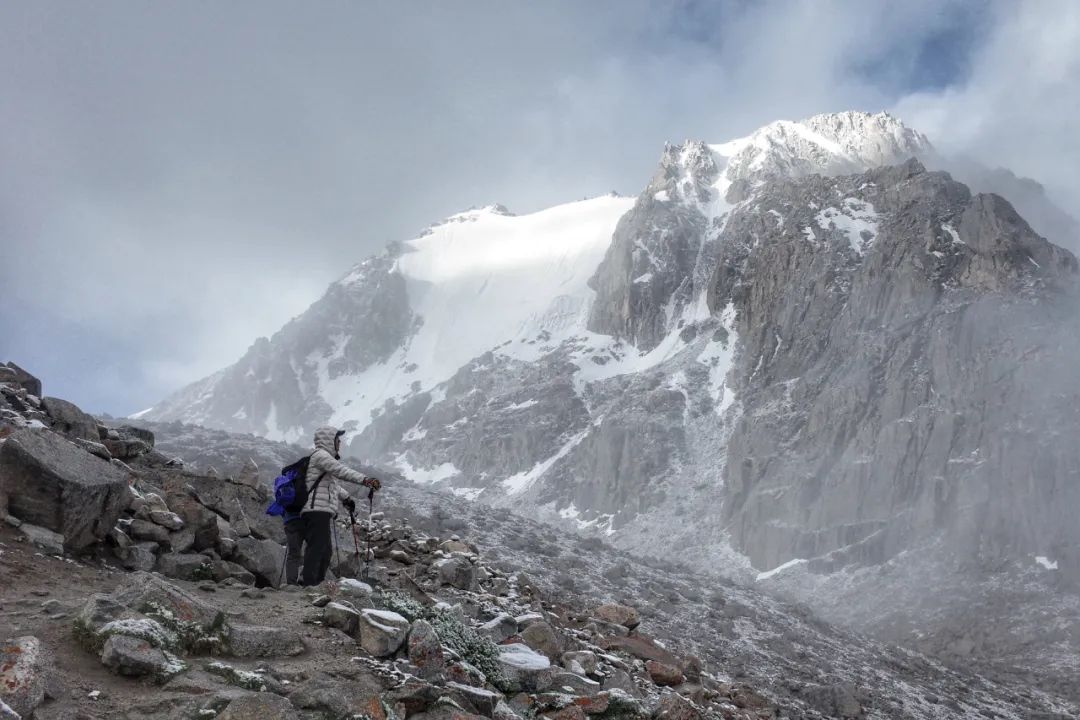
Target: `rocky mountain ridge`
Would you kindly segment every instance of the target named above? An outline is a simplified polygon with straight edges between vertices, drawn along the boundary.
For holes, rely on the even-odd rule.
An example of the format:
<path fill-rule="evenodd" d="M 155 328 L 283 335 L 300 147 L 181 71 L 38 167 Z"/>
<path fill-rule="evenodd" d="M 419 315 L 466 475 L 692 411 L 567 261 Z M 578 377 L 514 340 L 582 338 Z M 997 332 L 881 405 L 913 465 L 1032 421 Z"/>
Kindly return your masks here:
<path fill-rule="evenodd" d="M 1039 668 L 1046 637 L 1034 615 L 1016 612 L 1004 597 L 1025 596 L 1033 608 L 1069 607 L 1080 568 L 1078 529 L 1068 512 L 1080 499 L 1075 379 L 1077 262 L 1072 254 L 1041 236 L 1000 196 L 979 194 L 932 167 L 941 163 L 926 138 L 886 114 L 845 113 L 768 126 L 746 138 L 720 145 L 691 141 L 665 148 L 657 173 L 637 199 L 600 198 L 518 218 L 490 209 L 467 212 L 358 266 L 309 311 L 232 367 L 154 408 L 145 418 L 177 419 L 290 440 L 328 419 L 350 430 L 350 453 L 471 500 L 518 510 L 642 553 L 658 547 L 705 570 L 763 583 L 808 600 L 838 622 L 858 615 L 857 627 L 907 641 L 924 634 L 934 644 Z M 923 579 L 930 568 L 972 590 L 946 594 L 924 581 L 916 595 L 895 592 L 892 578 Z M 972 627 L 962 615 L 980 587 L 1003 589 L 989 605 L 988 629 Z M 1080 655 L 1080 638 L 1062 629 L 1051 639 L 1058 665 Z M 847 610 L 856 597 L 875 613 Z M 1008 568 L 1009 582 L 994 583 L 999 568 Z M 1054 586 L 1045 604 L 1034 588 Z"/>

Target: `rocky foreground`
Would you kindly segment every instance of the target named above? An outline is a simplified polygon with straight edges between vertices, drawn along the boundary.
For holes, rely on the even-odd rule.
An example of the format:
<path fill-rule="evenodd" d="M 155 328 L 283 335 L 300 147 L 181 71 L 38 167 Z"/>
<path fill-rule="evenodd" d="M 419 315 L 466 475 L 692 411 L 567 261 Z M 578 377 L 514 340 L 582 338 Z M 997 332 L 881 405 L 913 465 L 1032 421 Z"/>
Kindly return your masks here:
<path fill-rule="evenodd" d="M 949 670 L 916 654 L 831 629 L 802 611 L 730 584 L 700 578 L 665 563 L 644 564 L 595 540 L 572 537 L 508 513 L 398 483 L 378 496 L 381 512 L 361 518 L 355 544 L 346 524 L 338 527 L 334 579 L 317 588 L 281 587 L 280 520 L 264 516 L 269 480 L 255 462 L 295 452 L 286 446 L 189 428 L 205 458 L 232 458 L 247 443 L 253 452 L 233 476 L 203 470 L 159 449 L 154 432 L 129 426 L 108 427 L 65 401 L 40 397 L 40 382 L 16 369 L 0 370 L 0 500 L 7 522 L 0 530 L 0 640 L 0 718 L 361 718 L 407 720 L 549 718 L 557 720 L 844 717 L 849 718 L 1076 717 L 1078 707 L 1043 691 Z"/>

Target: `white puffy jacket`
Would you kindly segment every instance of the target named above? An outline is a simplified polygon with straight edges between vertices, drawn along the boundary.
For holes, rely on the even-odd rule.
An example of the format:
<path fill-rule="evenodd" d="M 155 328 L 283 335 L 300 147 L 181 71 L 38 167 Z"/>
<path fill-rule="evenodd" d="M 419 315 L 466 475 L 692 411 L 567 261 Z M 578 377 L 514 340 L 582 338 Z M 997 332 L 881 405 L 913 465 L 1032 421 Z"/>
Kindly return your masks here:
<path fill-rule="evenodd" d="M 315 451 L 310 458 L 306 478 L 309 496 L 302 512 L 329 512 L 336 516 L 338 503 L 351 496 L 338 484 L 337 479 L 360 483 L 367 479 L 365 475 L 350 468 L 336 458 L 334 447 L 335 441 L 338 432 L 337 428 L 326 426 L 318 429 L 314 436 Z M 322 478 L 312 495 L 311 490 L 321 476 Z"/>

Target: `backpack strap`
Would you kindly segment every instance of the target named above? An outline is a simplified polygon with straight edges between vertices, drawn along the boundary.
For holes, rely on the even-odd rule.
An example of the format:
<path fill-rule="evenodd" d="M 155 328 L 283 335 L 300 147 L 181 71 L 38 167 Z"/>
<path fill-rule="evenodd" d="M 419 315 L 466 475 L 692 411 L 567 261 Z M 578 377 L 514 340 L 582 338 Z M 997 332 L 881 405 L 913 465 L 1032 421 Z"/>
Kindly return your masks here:
<path fill-rule="evenodd" d="M 316 492 L 322 480 L 327 473 L 323 471 L 320 475 L 309 490 L 308 493 L 311 499 L 309 507 L 313 509 L 316 496 Z"/>

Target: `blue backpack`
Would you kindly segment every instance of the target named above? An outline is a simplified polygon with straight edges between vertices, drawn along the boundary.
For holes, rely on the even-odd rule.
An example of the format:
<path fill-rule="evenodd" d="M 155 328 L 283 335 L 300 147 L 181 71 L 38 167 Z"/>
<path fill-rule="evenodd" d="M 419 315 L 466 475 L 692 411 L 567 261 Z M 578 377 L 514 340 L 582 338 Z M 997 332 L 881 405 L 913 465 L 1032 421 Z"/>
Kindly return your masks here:
<path fill-rule="evenodd" d="M 274 502 L 266 509 L 266 514 L 273 516 L 280 516 L 289 513 L 300 513 L 309 496 L 317 487 L 321 481 L 322 476 L 314 483 L 310 491 L 306 484 L 306 476 L 311 456 L 306 456 L 283 468 L 280 475 L 274 480 Z"/>

